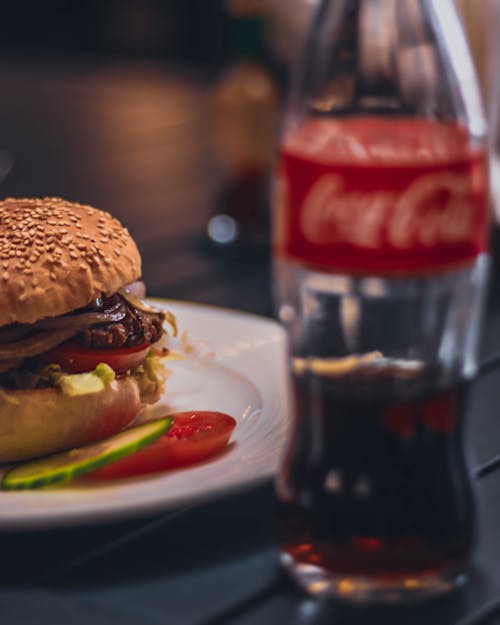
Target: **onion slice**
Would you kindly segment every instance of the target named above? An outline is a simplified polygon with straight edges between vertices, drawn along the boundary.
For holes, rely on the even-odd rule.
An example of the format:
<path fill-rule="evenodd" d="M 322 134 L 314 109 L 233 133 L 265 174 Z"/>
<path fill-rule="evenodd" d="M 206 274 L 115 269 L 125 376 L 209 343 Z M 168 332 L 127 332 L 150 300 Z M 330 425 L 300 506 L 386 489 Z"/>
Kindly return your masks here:
<path fill-rule="evenodd" d="M 138 310 L 143 312 L 157 314 L 161 314 L 159 310 L 152 306 L 151 306 L 138 297 L 137 297 L 127 290 L 122 289 L 118 292 L 131 305 Z"/>
<path fill-rule="evenodd" d="M 41 320 L 32 326 L 33 330 L 43 329 L 44 330 L 72 328 L 77 328 L 77 330 L 81 330 L 89 326 L 102 323 L 108 323 L 120 321 L 126 316 L 126 312 L 123 308 L 114 312 L 92 312 L 48 318 Z"/>
<path fill-rule="evenodd" d="M 134 308 L 144 313 L 159 315 L 171 326 L 173 332 L 173 336 L 177 336 L 178 331 L 177 328 L 176 318 L 174 314 L 168 311 L 161 311 L 145 302 L 124 289 L 118 291 L 126 301 Z"/>
<path fill-rule="evenodd" d="M 20 355 L 24 358 L 28 358 L 33 357 L 51 349 L 61 343 L 67 340 L 79 332 L 80 328 L 66 328 L 53 331 L 54 332 L 41 331 L 25 339 L 6 344 L 0 345 L 0 360 L 15 358 Z"/>
<path fill-rule="evenodd" d="M 0 344 L 9 343 L 20 340 L 31 334 L 33 330 L 32 326 L 28 324 L 12 324 L 0 329 Z"/>
<path fill-rule="evenodd" d="M 33 324 L 12 324 L 0 330 L 0 348 L 4 345 L 17 343 L 41 331 L 72 330 L 76 333 L 84 329 L 89 326 L 104 323 L 109 323 L 121 321 L 126 315 L 126 309 L 122 306 L 118 311 L 116 305 L 114 308 L 103 312 L 85 312 L 78 314 L 66 315 L 57 317 L 45 318 Z"/>

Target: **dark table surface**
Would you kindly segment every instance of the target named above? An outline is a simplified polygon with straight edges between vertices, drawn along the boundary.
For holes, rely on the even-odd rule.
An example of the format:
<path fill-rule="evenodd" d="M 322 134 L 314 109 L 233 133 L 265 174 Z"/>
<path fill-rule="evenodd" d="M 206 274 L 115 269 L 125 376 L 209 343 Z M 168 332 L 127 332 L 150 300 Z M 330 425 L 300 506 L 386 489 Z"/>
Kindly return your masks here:
<path fill-rule="evenodd" d="M 128 226 L 142 251 L 144 277 L 151 295 L 224 306 L 271 316 L 268 252 L 261 250 L 248 257 L 214 254 L 204 243 L 205 223 L 215 200 L 220 171 L 213 156 L 207 113 L 207 86 L 195 73 L 151 64 L 109 63 L 54 59 L 0 59 L 0 175 L 5 174 L 0 195 L 25 196 L 59 195 L 110 210 Z M 460 592 L 436 601 L 403 609 L 350 609 L 313 602 L 295 592 L 281 575 L 273 519 L 273 486 L 266 483 L 247 492 L 157 516 L 95 526 L 41 531 L 0 533 L 0 624 L 126 624 L 153 625 L 376 623 L 443 625 L 463 622 L 500 596 L 500 475 L 492 474 L 478 484 L 481 518 L 477 556 L 469 584 Z M 478 381 L 471 395 L 469 439 L 477 464 L 500 451 L 498 420 L 499 376 L 493 373 Z M 493 288 L 483 340 L 484 355 L 500 347 L 499 303 Z"/>

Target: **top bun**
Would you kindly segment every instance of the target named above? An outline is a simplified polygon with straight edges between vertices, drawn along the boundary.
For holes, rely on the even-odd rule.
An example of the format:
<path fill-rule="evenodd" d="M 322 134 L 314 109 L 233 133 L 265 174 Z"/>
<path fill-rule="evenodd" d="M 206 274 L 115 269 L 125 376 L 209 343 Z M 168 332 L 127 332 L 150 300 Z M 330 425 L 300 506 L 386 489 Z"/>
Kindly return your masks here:
<path fill-rule="evenodd" d="M 111 295 L 128 283 L 138 279 L 141 274 L 141 259 L 138 250 L 127 229 L 108 213 L 86 205 L 69 202 L 59 198 L 27 199 L 8 198 L 0 202 L 0 327 L 14 322 L 33 323 L 45 317 L 57 316 L 85 306 L 102 294 Z"/>

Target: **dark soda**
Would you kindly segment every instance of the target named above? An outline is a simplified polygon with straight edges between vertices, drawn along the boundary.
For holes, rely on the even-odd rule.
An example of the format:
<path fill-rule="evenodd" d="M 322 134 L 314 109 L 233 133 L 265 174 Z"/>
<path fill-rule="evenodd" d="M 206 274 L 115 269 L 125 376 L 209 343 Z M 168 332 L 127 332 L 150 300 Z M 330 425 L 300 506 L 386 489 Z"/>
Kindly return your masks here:
<path fill-rule="evenodd" d="M 355 375 L 333 376 L 307 372 L 294 376 L 295 426 L 277 483 L 279 524 L 282 536 L 282 549 L 289 566 L 306 565 L 327 575 L 350 576 L 404 584 L 430 576 L 442 577 L 462 570 L 470 556 L 474 541 L 475 528 L 473 492 L 464 452 L 463 427 L 467 385 L 463 382 L 448 385 L 440 382 L 436 372 L 410 371 L 408 376 L 386 368 L 375 373 L 367 371 Z"/>

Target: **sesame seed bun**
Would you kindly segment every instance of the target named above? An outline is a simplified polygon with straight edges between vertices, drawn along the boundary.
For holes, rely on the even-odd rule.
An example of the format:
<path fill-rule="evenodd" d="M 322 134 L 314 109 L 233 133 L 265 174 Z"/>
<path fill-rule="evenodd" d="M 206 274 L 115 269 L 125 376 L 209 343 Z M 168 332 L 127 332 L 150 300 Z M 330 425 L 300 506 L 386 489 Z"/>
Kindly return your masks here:
<path fill-rule="evenodd" d="M 108 213 L 89 206 L 71 202 L 58 198 L 31 199 L 27 198 L 8 198 L 0 202 L 0 326 L 16 322 L 23 323 L 33 323 L 45 317 L 57 316 L 85 306 L 102 294 L 111 295 L 125 285 L 138 279 L 141 274 L 141 259 L 138 250 L 127 229 Z"/>

